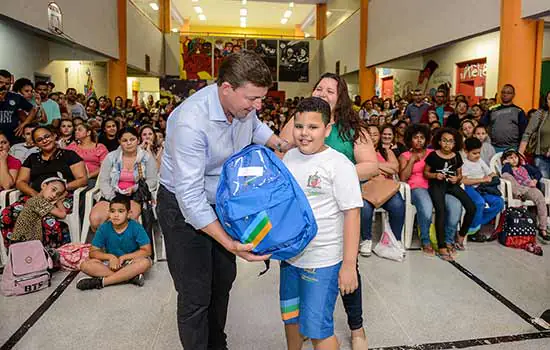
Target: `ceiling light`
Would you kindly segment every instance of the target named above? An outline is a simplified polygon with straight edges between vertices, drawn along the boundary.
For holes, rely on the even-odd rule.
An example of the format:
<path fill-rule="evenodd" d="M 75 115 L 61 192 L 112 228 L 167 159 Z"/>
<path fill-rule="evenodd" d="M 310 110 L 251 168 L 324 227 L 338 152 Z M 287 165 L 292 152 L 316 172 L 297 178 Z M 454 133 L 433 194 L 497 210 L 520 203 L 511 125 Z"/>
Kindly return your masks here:
<path fill-rule="evenodd" d="M 241 8 L 240 11 L 240 16 L 247 16 L 247 9 L 245 8 Z"/>
<path fill-rule="evenodd" d="M 246 5 L 247 4 L 247 0 L 242 0 L 241 3 L 242 5 Z"/>
<path fill-rule="evenodd" d="M 290 18 L 292 14 L 292 11 L 291 10 L 287 10 L 285 11 L 283 16 L 286 18 Z"/>
<path fill-rule="evenodd" d="M 304 34 L 305 38 L 307 38 L 311 37 L 311 34 L 310 34 L 306 32 Z"/>
<path fill-rule="evenodd" d="M 333 14 L 332 13 L 331 11 L 327 11 L 326 13 L 327 17 L 329 17 Z"/>
<path fill-rule="evenodd" d="M 293 8 L 294 6 L 294 2 L 290 2 L 289 5 L 290 8 Z"/>
<path fill-rule="evenodd" d="M 192 2 L 198 2 L 200 0 L 192 0 Z"/>
<path fill-rule="evenodd" d="M 241 28 L 246 28 L 246 22 L 241 22 L 240 25 Z"/>
<path fill-rule="evenodd" d="M 199 18 L 200 21 L 206 21 L 206 16 L 203 14 L 199 14 L 198 18 Z"/>
<path fill-rule="evenodd" d="M 282 18 L 280 22 L 282 24 L 286 24 L 288 22 L 288 18 Z"/>
<path fill-rule="evenodd" d="M 243 23 L 241 22 L 246 22 L 247 20 L 247 18 L 245 17 L 240 17 L 240 22 Z"/>
<path fill-rule="evenodd" d="M 171 31 L 173 32 L 177 32 L 180 30 L 177 28 L 172 28 Z"/>
<path fill-rule="evenodd" d="M 197 6 L 193 7 L 195 11 L 197 14 L 201 14 L 203 11 L 201 7 L 200 6 Z"/>
<path fill-rule="evenodd" d="M 150 5 L 150 6 L 154 11 L 158 11 L 159 9 L 159 7 L 157 3 L 153 2 L 152 2 L 148 4 Z"/>

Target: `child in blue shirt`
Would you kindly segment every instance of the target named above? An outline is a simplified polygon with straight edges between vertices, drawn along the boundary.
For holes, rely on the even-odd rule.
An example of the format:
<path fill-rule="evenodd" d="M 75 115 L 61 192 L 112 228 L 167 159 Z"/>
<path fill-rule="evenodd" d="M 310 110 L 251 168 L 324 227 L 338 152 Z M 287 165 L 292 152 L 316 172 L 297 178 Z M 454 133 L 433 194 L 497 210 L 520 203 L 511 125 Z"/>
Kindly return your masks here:
<path fill-rule="evenodd" d="M 81 271 L 90 276 L 79 280 L 76 287 L 81 290 L 100 289 L 106 286 L 127 282 L 140 286 L 144 284 L 143 274 L 150 268 L 152 263 L 150 258 L 152 251 L 151 242 L 144 228 L 137 222 L 129 219 L 130 201 L 126 196 L 116 196 L 110 203 L 109 221 L 102 224 L 98 229 L 92 242 L 89 259 L 81 264 Z"/>

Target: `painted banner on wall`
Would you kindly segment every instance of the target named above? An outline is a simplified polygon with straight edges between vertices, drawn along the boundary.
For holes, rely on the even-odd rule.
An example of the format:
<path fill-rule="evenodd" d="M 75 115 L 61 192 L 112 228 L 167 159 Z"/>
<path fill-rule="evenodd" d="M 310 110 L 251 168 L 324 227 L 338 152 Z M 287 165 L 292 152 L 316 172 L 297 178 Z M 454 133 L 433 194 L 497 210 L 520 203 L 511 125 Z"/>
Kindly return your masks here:
<path fill-rule="evenodd" d="M 277 40 L 252 39 L 248 39 L 246 43 L 247 50 L 253 51 L 259 55 L 270 69 L 273 81 L 277 81 Z"/>
<path fill-rule="evenodd" d="M 207 80 L 212 79 L 212 43 L 205 38 L 182 36 L 180 39 L 180 79 L 196 80 L 198 79 Z"/>
<path fill-rule="evenodd" d="M 294 82 L 309 82 L 309 41 L 279 41 L 279 81 Z"/>
<path fill-rule="evenodd" d="M 241 38 L 216 38 L 214 41 L 214 77 L 217 77 L 220 65 L 227 56 L 232 53 L 239 52 L 245 48 L 245 39 Z"/>

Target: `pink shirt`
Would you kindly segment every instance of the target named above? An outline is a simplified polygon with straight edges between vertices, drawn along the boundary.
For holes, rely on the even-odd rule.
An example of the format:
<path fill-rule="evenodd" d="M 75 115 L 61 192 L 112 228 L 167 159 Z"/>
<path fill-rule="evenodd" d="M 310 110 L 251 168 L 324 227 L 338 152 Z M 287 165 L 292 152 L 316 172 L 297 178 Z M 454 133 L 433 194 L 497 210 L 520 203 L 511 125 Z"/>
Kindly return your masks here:
<path fill-rule="evenodd" d="M 127 190 L 127 189 L 132 187 L 135 185 L 134 174 L 132 170 L 122 169 L 120 175 L 118 186 L 121 190 Z"/>
<path fill-rule="evenodd" d="M 428 189 L 428 181 L 423 174 L 425 166 L 425 158 L 434 150 L 427 149 L 424 157 L 420 160 L 414 163 L 409 180 L 407 182 L 411 188 L 411 190 L 417 188 L 421 188 Z M 406 160 L 410 159 L 412 155 L 410 151 L 407 151 L 401 154 Z"/>
<path fill-rule="evenodd" d="M 85 149 L 81 147 L 75 142 L 72 142 L 66 149 L 74 151 L 82 158 L 84 162 L 89 173 L 91 173 L 99 170 L 103 161 L 109 152 L 103 144 L 97 143 L 95 148 Z"/>

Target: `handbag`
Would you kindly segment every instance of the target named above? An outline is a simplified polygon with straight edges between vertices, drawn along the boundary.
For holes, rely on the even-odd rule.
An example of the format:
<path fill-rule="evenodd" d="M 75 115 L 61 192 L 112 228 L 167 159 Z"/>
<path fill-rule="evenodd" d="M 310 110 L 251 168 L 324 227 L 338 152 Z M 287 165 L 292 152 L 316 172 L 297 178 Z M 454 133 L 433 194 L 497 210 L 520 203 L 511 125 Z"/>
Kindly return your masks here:
<path fill-rule="evenodd" d="M 151 242 L 151 245 L 154 246 L 154 240 L 153 229 L 155 218 L 152 200 L 153 200 L 151 192 L 147 184 L 143 173 L 142 164 L 138 162 L 138 173 L 139 177 L 138 182 L 138 187 L 134 197 L 135 200 L 140 203 L 141 207 L 141 223 L 145 230 Z M 154 248 L 152 253 L 151 258 L 154 262 L 154 253 L 155 255 Z"/>
<path fill-rule="evenodd" d="M 87 243 L 86 244 L 80 243 L 69 243 L 57 248 L 57 250 L 61 266 L 63 269 L 71 271 L 79 271 L 81 263 L 86 260 L 89 256 L 91 244 Z"/>
<path fill-rule="evenodd" d="M 400 185 L 397 181 L 383 177 L 384 176 L 378 176 L 369 180 L 362 185 L 362 197 L 376 208 L 380 208 L 384 204 L 393 196 L 399 191 Z"/>
<path fill-rule="evenodd" d="M 139 178 L 137 183 L 138 187 L 134 195 L 134 200 L 138 202 L 142 205 L 145 203 L 153 201 L 152 200 L 152 195 L 146 182 L 146 180 L 144 176 L 141 162 L 140 162 L 136 165 L 138 165 L 138 172 Z"/>

